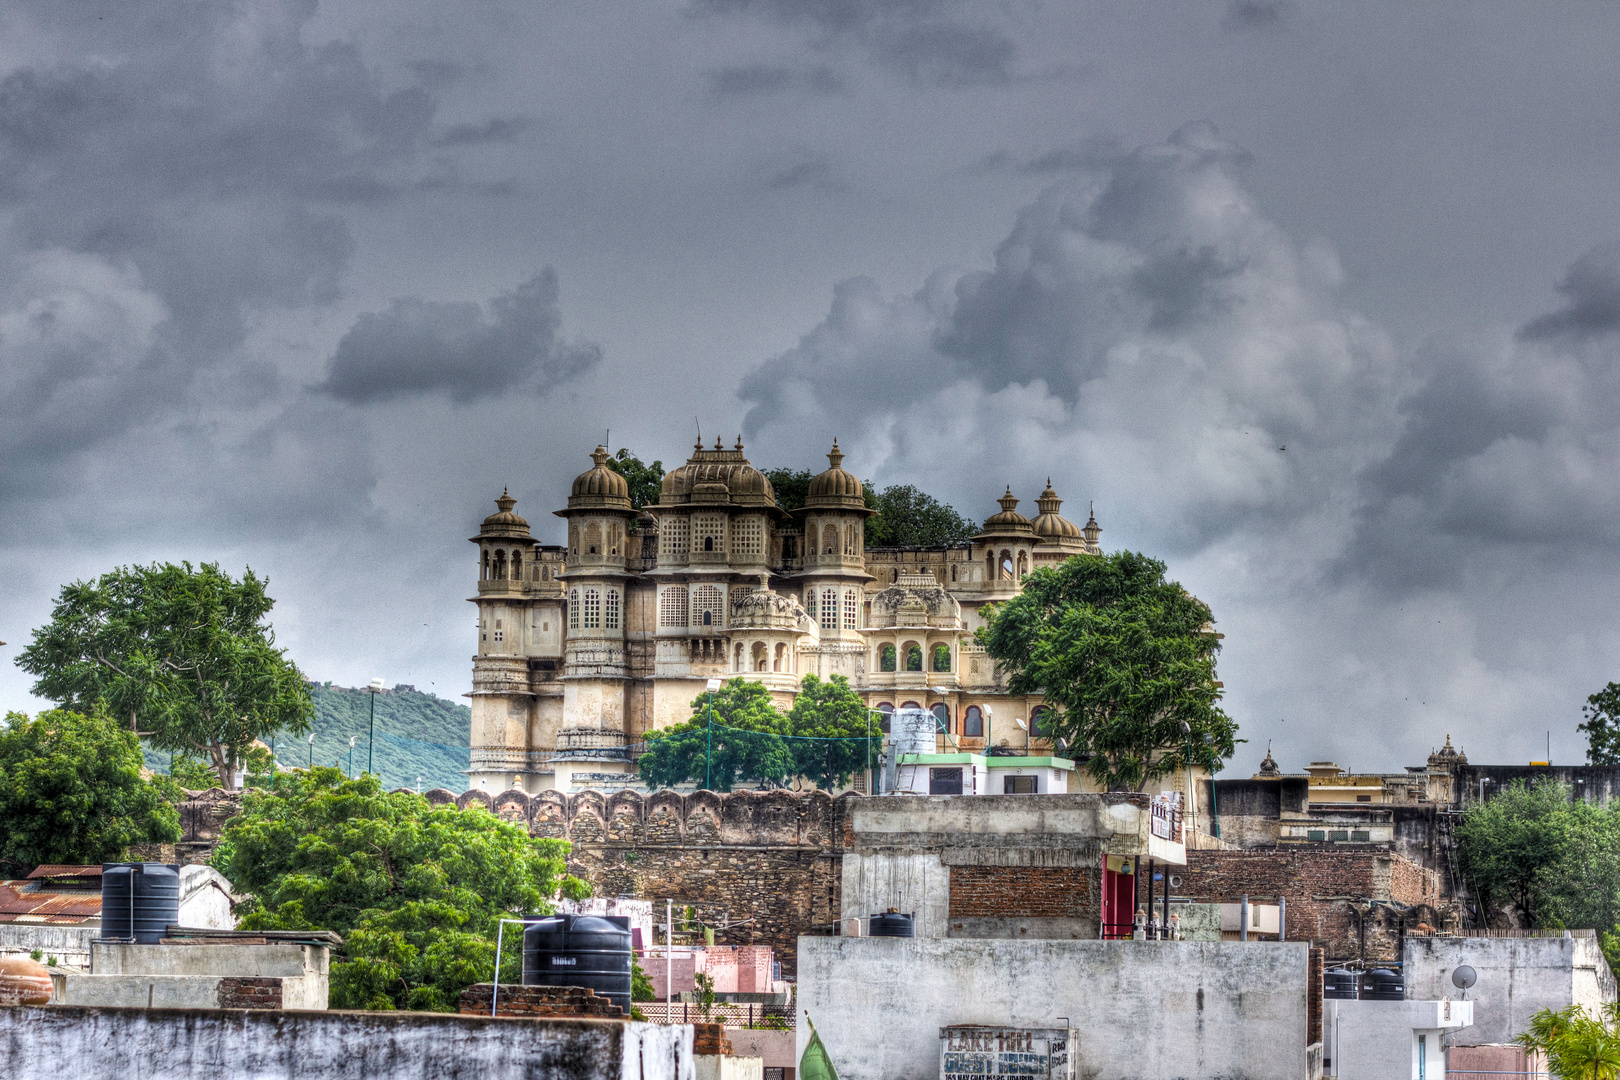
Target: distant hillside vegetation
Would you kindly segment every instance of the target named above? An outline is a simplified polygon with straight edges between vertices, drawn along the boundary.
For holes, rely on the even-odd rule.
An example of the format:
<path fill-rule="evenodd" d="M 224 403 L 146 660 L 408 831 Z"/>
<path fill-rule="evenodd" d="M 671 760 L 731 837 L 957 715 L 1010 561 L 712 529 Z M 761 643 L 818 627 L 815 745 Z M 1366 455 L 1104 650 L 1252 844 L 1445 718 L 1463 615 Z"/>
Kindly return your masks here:
<path fill-rule="evenodd" d="M 439 786 L 457 793 L 467 790 L 465 770 L 469 765 L 470 707 L 403 685 L 376 694 L 376 741 L 374 766 L 386 789 L 416 788 L 420 776 L 422 791 Z M 370 695 L 366 691 L 317 682 L 310 687 L 315 706 L 313 758 L 317 764 L 348 768 L 350 736 L 357 736 L 352 762 L 356 776 L 366 769 Z M 311 760 L 307 735 L 276 739 L 276 757 L 279 765 L 303 767 Z M 147 766 L 159 772 L 168 772 L 169 754 L 147 749 Z"/>

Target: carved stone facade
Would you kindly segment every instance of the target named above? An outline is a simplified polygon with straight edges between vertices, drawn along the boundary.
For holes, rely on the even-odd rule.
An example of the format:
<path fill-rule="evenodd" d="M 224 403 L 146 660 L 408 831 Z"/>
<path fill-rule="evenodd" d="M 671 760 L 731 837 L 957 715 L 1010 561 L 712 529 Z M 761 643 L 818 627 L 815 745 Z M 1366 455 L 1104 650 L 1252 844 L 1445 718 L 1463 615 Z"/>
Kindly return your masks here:
<path fill-rule="evenodd" d="M 1059 515 L 1061 501 L 1048 483 L 1034 520 L 1019 515 L 1010 489 L 975 538 L 939 548 L 865 549 L 865 493 L 834 442 L 827 469 L 811 481 L 804 507 L 784 512 L 767 477 L 747 460 L 740 438 L 733 448 L 697 446 L 688 461 L 665 476 L 658 503 L 634 510 L 627 485 L 598 446 L 591 467 L 574 481 L 566 510 L 566 545 L 540 545 L 505 491 L 473 541 L 479 548 L 479 624 L 472 693 L 471 787 L 484 791 L 615 790 L 634 784 L 636 748 L 647 732 L 687 720 L 708 679 L 741 676 L 764 683 L 782 707 L 790 706 L 804 675 L 845 676 L 875 710 L 922 706 L 937 711 L 954 749 L 982 752 L 992 744 L 1043 747 L 1031 721 L 1039 697 L 1010 697 L 974 637 L 985 605 L 1015 597 L 1031 569 L 1100 550 L 1095 518 L 1080 528 Z"/>

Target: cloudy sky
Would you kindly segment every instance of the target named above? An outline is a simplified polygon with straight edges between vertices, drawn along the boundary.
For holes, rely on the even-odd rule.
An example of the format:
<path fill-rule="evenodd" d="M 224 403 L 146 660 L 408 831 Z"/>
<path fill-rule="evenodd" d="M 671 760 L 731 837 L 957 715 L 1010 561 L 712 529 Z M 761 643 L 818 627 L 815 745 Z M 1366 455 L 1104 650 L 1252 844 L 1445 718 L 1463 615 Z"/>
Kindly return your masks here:
<path fill-rule="evenodd" d="M 352 685 L 377 675 L 455 696 L 470 686 L 475 527 L 505 484 L 544 540 L 560 538 L 554 509 L 600 439 L 672 465 L 703 432 L 744 437 L 756 464 L 814 467 L 835 434 L 863 477 L 919 485 L 981 519 L 1006 485 L 1030 501 L 1049 476 L 1078 518 L 1094 499 L 1105 545 L 1151 551 L 1217 612 L 1228 706 L 1249 739 L 1231 769 L 1246 775 L 1271 741 L 1285 769 L 1322 757 L 1365 770 L 1417 763 L 1450 733 L 1476 761 L 1505 762 L 1581 758 L 1580 703 L 1620 672 L 1620 334 L 1620 7 L 1608 0 L 1532 5 L 1232 0 L 1140 5 L 1011 0 L 568 0 L 9 3 L 0 6 L 0 639 L 4 706 L 37 708 L 12 660 L 65 582 L 138 560 L 215 560 L 270 576 L 280 639 L 308 674 Z"/>

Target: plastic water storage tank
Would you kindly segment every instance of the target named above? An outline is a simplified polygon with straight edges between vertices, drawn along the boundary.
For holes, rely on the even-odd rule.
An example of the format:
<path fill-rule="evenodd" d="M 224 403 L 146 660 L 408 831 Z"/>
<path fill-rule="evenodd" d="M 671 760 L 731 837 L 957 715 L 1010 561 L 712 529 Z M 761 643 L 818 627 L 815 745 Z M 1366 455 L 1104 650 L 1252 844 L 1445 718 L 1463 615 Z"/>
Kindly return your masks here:
<path fill-rule="evenodd" d="M 103 863 L 101 938 L 149 944 L 158 943 L 166 934 L 168 926 L 179 923 L 179 865 L 155 863 Z"/>
<path fill-rule="evenodd" d="M 1353 1000 L 1357 999 L 1358 972 L 1343 968 L 1327 970 L 1324 974 L 1324 998 L 1336 1000 Z"/>
<path fill-rule="evenodd" d="M 1399 1001 L 1405 999 L 1404 979 L 1402 974 L 1389 969 L 1375 969 L 1370 972 L 1370 988 L 1363 996 L 1366 1000 Z"/>
<path fill-rule="evenodd" d="M 870 915 L 868 926 L 868 937 L 891 937 L 908 938 L 915 937 L 915 929 L 913 915 L 894 912 Z"/>
<path fill-rule="evenodd" d="M 629 930 L 604 917 L 564 914 L 537 919 L 526 927 L 523 936 L 523 962 L 522 981 L 524 985 L 587 987 L 607 998 L 629 1015 L 631 1008 L 631 936 Z"/>

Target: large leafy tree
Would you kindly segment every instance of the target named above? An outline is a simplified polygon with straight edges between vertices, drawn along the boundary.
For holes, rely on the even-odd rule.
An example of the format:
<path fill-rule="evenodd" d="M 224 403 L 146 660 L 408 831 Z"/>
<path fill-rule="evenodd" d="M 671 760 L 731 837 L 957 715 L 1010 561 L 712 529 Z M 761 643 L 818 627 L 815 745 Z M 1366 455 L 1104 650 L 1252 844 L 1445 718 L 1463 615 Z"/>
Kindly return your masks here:
<path fill-rule="evenodd" d="M 1236 725 L 1221 709 L 1215 662 L 1219 644 L 1209 607 L 1165 576 L 1166 564 L 1142 554 L 1125 551 L 1103 556 L 1079 556 L 1027 576 L 1022 593 L 995 610 L 979 637 L 1016 695 L 1037 694 L 1044 696 L 1043 734 L 1065 741 L 1071 752 L 1089 756 L 1086 767 L 1094 779 L 1112 789 L 1137 790 L 1192 763 L 1213 769 L 1234 751 Z"/>
<path fill-rule="evenodd" d="M 1589 743 L 1588 760 L 1591 765 L 1620 765 L 1620 683 L 1610 682 L 1601 690 L 1589 697 L 1583 708 L 1584 721 L 1577 726 L 1587 734 Z"/>
<path fill-rule="evenodd" d="M 1613 1080 L 1620 1075 L 1620 1005 L 1610 1002 L 1601 1007 L 1595 1016 L 1580 1005 L 1572 1005 L 1558 1011 L 1543 1009 L 1532 1016 L 1528 1031 L 1521 1033 L 1516 1040 L 1520 1045 L 1544 1052 L 1551 1075 L 1568 1080 Z"/>
<path fill-rule="evenodd" d="M 664 472 L 661 460 L 655 460 L 649 465 L 644 463 L 627 448 L 621 448 L 617 453 L 606 460 L 607 466 L 625 478 L 629 487 L 632 507 L 638 510 L 659 500 Z"/>
<path fill-rule="evenodd" d="M 208 760 L 223 786 L 230 787 L 238 763 L 253 740 L 276 733 L 301 734 L 309 730 L 313 707 L 304 676 L 276 645 L 267 617 L 274 603 L 266 591 L 267 582 L 247 570 L 238 582 L 215 565 L 163 564 L 117 568 L 94 582 L 77 582 L 63 587 L 49 623 L 34 632 L 32 642 L 17 658 L 18 667 L 38 677 L 32 692 L 84 713 L 102 707 L 163 750 L 194 753 Z"/>
<path fill-rule="evenodd" d="M 9 713 L 0 732 L 0 861 L 20 875 L 38 865 L 99 863 L 120 858 L 129 844 L 174 842 L 181 837 L 177 813 L 171 800 L 181 793 L 165 779 L 150 782 L 141 776 L 142 756 L 137 738 L 104 714 L 87 716 L 65 710 L 50 710 L 31 719 L 20 713 Z"/>
<path fill-rule="evenodd" d="M 735 678 L 725 683 L 712 696 L 705 694 L 692 701 L 693 719 L 649 735 L 639 763 L 641 778 L 651 788 L 669 787 L 691 781 L 712 790 L 730 791 L 741 782 L 762 782 L 779 786 L 786 783 L 797 771 L 793 754 L 783 736 L 787 734 L 787 721 L 762 683 Z"/>
<path fill-rule="evenodd" d="M 344 956 L 331 969 L 332 1005 L 338 1008 L 455 1010 L 462 989 L 492 976 L 499 918 L 551 911 L 555 895 L 584 898 L 589 887 L 566 873 L 566 841 L 532 838 L 521 825 L 505 822 L 481 808 L 435 807 L 414 793 L 384 793 L 375 775 L 347 781 L 338 770 L 321 767 L 284 777 L 274 788 L 248 792 L 241 814 L 228 826 L 212 862 L 241 889 L 252 894 L 252 911 L 241 921 L 241 929 L 281 930 L 330 929 L 345 936 Z M 503 956 L 502 981 L 518 981 L 521 949 L 513 948 Z"/>
<path fill-rule="evenodd" d="M 843 676 L 834 675 L 824 682 L 814 675 L 805 675 L 800 690 L 788 715 L 789 747 L 794 759 L 796 772 L 825 790 L 846 786 L 853 775 L 869 766 L 869 755 L 881 747 L 882 733 L 866 704 Z"/>
<path fill-rule="evenodd" d="M 796 470 L 784 468 L 762 470 L 772 484 L 778 507 L 788 512 L 803 507 L 808 494 L 808 488 L 815 474 L 808 470 Z"/>
<path fill-rule="evenodd" d="M 936 546 L 967 539 L 979 531 L 977 525 L 933 497 L 911 485 L 893 485 L 877 492 L 869 481 L 864 484 L 865 502 L 879 513 L 868 519 L 865 526 L 865 545 L 869 547 L 892 546 Z"/>

